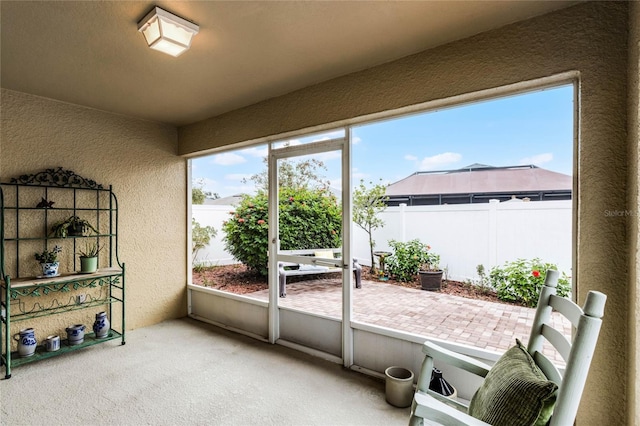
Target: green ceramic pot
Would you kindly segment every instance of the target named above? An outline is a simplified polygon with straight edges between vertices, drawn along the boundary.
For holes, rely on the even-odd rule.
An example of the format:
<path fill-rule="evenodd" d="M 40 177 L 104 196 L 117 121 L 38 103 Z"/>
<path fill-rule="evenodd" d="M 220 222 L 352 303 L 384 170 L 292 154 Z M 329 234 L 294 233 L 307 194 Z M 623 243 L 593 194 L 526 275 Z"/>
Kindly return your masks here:
<path fill-rule="evenodd" d="M 79 271 L 82 273 L 93 273 L 97 271 L 98 258 L 96 257 L 80 257 L 81 270 Z"/>

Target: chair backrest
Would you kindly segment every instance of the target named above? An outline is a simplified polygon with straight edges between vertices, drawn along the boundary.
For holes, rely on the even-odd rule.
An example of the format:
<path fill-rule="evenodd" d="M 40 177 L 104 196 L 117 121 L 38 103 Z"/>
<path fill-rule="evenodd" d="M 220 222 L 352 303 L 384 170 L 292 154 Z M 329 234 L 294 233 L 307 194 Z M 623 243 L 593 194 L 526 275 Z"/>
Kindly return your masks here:
<path fill-rule="evenodd" d="M 559 388 L 556 403 L 550 425 L 564 425 L 573 424 L 579 405 L 600 330 L 607 295 L 596 291 L 589 291 L 583 308 L 567 298 L 555 295 L 558 279 L 558 272 L 554 270 L 547 270 L 545 283 L 541 291 L 527 348 L 536 363 L 549 379 L 557 383 Z M 572 341 L 552 327 L 551 318 L 552 311 L 557 311 L 570 321 L 574 329 Z M 545 340 L 551 344 L 561 355 L 566 364 L 563 375 L 559 370 L 541 351 Z"/>

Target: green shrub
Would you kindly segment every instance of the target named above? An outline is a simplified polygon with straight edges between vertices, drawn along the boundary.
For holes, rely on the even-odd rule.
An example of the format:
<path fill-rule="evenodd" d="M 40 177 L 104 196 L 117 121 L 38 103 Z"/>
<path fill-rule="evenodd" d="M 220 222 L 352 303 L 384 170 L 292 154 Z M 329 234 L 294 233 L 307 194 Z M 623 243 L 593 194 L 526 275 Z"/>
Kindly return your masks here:
<path fill-rule="evenodd" d="M 535 307 L 537 303 L 541 289 L 544 283 L 546 270 L 551 269 L 558 270 L 557 265 L 550 263 L 546 263 L 537 258 L 531 260 L 519 259 L 515 261 L 507 262 L 501 267 L 493 267 L 489 276 L 492 287 L 496 289 L 497 295 L 501 300 L 518 303 L 531 307 Z M 557 293 L 560 296 L 567 296 L 571 289 L 568 276 L 563 272 L 558 280 Z"/>
<path fill-rule="evenodd" d="M 203 262 L 202 261 L 196 262 L 194 261 L 192 268 L 192 271 L 199 274 L 204 272 L 208 269 L 207 265 Z"/>
<path fill-rule="evenodd" d="M 422 243 L 417 239 L 406 242 L 401 242 L 390 239 L 389 244 L 393 250 L 393 254 L 385 258 L 385 266 L 390 275 L 396 280 L 405 282 L 414 280 L 420 269 L 421 265 L 437 263 L 435 259 L 440 257 L 429 252 L 430 246 Z"/>
<path fill-rule="evenodd" d="M 492 287 L 490 279 L 485 269 L 484 265 L 478 264 L 476 267 L 476 271 L 479 279 L 469 279 L 465 280 L 464 284 L 474 289 L 478 292 L 482 294 L 488 294 L 495 293 L 495 289 Z"/>
<path fill-rule="evenodd" d="M 217 235 L 217 230 L 212 226 L 203 226 L 192 217 L 192 258 L 195 262 L 195 260 L 199 251 L 204 248 L 209 244 L 211 239 Z"/>
<path fill-rule="evenodd" d="M 279 192 L 280 226 L 280 249 L 288 250 L 341 247 L 341 208 L 335 196 L 325 189 L 297 189 L 281 188 Z M 245 196 L 235 211 L 229 213 L 233 216 L 223 224 L 225 248 L 238 260 L 262 275 L 267 275 L 268 253 L 268 201 L 266 192 L 261 191 L 253 196 Z"/>

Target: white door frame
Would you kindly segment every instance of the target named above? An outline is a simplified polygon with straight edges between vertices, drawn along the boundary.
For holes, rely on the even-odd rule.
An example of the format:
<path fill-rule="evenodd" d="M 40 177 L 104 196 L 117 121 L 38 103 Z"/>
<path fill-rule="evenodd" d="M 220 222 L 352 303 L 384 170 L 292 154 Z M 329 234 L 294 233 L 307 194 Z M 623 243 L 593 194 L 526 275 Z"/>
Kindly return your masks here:
<path fill-rule="evenodd" d="M 351 132 L 350 128 L 345 128 L 345 137 L 311 143 L 274 149 L 270 144 L 268 156 L 269 196 L 269 303 L 269 341 L 274 344 L 280 337 L 279 299 L 278 280 L 278 262 L 283 261 L 311 264 L 309 257 L 279 254 L 278 187 L 277 160 L 293 157 L 316 154 L 332 151 L 341 151 L 342 193 L 342 257 L 334 261 L 322 259 L 342 269 L 342 328 L 342 360 L 345 367 L 353 366 L 353 331 L 351 327 L 352 315 L 352 290 L 353 280 L 351 271 L 352 265 L 352 236 L 351 227 L 352 221 L 351 198 Z"/>

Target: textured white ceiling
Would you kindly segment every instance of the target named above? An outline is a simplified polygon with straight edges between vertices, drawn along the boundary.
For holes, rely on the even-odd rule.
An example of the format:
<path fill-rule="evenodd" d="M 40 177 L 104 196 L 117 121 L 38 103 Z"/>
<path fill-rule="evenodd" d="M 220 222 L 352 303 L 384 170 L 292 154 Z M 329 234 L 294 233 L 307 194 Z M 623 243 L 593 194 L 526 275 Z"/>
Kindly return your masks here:
<path fill-rule="evenodd" d="M 157 3 L 132 1 L 1 1 L 1 58 L 0 79 L 1 87 L 131 116 L 178 125 L 189 124 L 336 77 L 367 68 L 449 42 L 577 3 L 573 1 L 380 1 L 340 2 L 292 1 L 288 2 L 250 1 L 161 1 Z M 148 49 L 136 24 L 155 4 L 198 24 L 201 32 L 194 39 L 191 50 L 176 58 Z"/>

